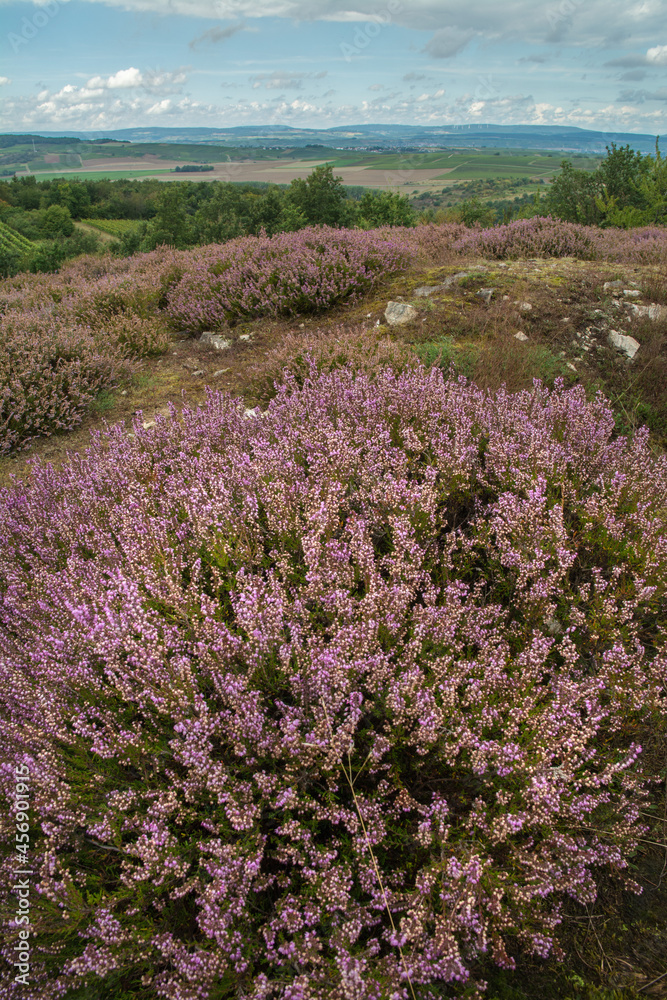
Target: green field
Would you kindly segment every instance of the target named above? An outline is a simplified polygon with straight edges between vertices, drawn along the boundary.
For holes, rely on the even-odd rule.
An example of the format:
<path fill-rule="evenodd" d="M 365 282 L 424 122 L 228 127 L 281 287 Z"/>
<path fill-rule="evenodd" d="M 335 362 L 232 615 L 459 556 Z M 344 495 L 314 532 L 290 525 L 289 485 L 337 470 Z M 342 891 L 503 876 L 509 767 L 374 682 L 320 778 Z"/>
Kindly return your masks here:
<path fill-rule="evenodd" d="M 31 249 L 34 245 L 31 241 L 26 238 L 4 223 L 0 221 L 0 249 L 5 250 L 15 250 L 23 252 Z"/>
<path fill-rule="evenodd" d="M 90 227 L 111 236 L 121 236 L 127 233 L 135 231 L 142 225 L 142 220 L 120 219 L 96 219 L 82 219 L 81 222 L 84 226 Z"/>
<path fill-rule="evenodd" d="M 98 171 L 61 171 L 46 173 L 41 172 L 35 176 L 40 181 L 60 179 L 97 180 L 111 179 L 109 180 L 134 179 L 144 177 L 150 177 L 165 174 L 169 175 L 173 173 L 169 169 L 160 168 L 151 170 L 115 170 L 111 169 Z M 175 180 L 181 175 L 173 175 Z"/>
<path fill-rule="evenodd" d="M 549 179 L 558 172 L 562 159 L 568 159 L 579 169 L 594 169 L 603 157 L 597 156 L 568 155 L 564 153 L 514 150 L 508 151 L 468 150 L 446 150 L 423 153 L 399 154 L 395 153 L 359 154 L 352 153 L 329 159 L 335 168 L 350 167 L 403 171 L 442 169 L 448 171 L 442 175 L 442 180 L 485 179 L 491 177 L 512 179 L 521 176 Z"/>

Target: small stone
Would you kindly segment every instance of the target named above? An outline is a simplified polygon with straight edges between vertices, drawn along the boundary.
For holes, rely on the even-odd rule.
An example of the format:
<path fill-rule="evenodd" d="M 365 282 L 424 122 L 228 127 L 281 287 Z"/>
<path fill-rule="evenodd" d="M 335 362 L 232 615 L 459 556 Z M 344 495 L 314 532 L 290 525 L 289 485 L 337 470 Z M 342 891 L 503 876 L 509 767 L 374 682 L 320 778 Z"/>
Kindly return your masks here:
<path fill-rule="evenodd" d="M 556 619 L 552 617 L 552 618 L 545 620 L 545 624 L 546 630 L 549 635 L 555 635 L 562 632 L 562 627 Z"/>
<path fill-rule="evenodd" d="M 510 296 L 508 295 L 503 295 L 502 300 L 503 301 L 508 301 L 510 300 Z"/>
<path fill-rule="evenodd" d="M 127 392 L 126 390 L 122 390 L 120 394 L 122 396 L 127 396 Z"/>
<path fill-rule="evenodd" d="M 520 331 L 514 335 L 514 339 L 516 339 L 523 342 L 527 341 L 529 338 L 524 332 Z"/>
<path fill-rule="evenodd" d="M 566 363 L 566 367 L 574 372 L 577 372 L 577 370 L 575 366 L 571 363 L 570 362 Z"/>
<path fill-rule="evenodd" d="M 232 342 L 218 334 L 210 331 L 206 331 L 199 337 L 199 342 L 203 344 L 207 344 L 213 347 L 217 350 L 223 350 L 229 348 Z"/>
<path fill-rule="evenodd" d="M 394 301 L 390 301 L 385 311 L 385 317 L 389 326 L 402 325 L 408 323 L 417 318 L 418 314 L 417 310 L 412 306 L 402 302 Z"/>
<path fill-rule="evenodd" d="M 569 317 L 563 317 L 561 320 L 562 323 L 569 323 L 571 320 L 571 318 Z"/>
<path fill-rule="evenodd" d="M 257 408 L 244 408 L 244 417 L 248 419 L 254 418 L 258 416 Z"/>
<path fill-rule="evenodd" d="M 631 298 L 639 298 L 641 295 L 641 291 L 633 289 L 624 289 L 623 292 L 624 296 Z"/>
<path fill-rule="evenodd" d="M 441 286 L 435 285 L 431 286 L 421 286 L 415 289 L 414 293 L 415 297 L 427 297 L 433 294 Z"/>
<path fill-rule="evenodd" d="M 490 302 L 494 295 L 496 290 L 495 288 L 482 288 L 476 293 L 478 297 L 482 298 L 487 304 Z"/>
<path fill-rule="evenodd" d="M 221 369 L 216 371 L 213 376 L 214 378 L 222 375 L 230 371 L 232 369 L 228 368 L 224 368 L 226 369 Z"/>
<path fill-rule="evenodd" d="M 604 283 L 603 287 L 603 291 L 606 291 L 618 289 L 622 290 L 625 283 L 621 280 L 616 280 L 610 281 Z"/>
<path fill-rule="evenodd" d="M 611 329 L 608 334 L 608 340 L 611 346 L 615 347 L 619 351 L 625 354 L 629 359 L 633 359 L 641 345 L 635 338 L 621 334 L 620 332 Z"/>
<path fill-rule="evenodd" d="M 250 341 L 253 339 L 253 335 L 249 333 L 245 333 L 247 334 L 243 334 L 239 335 L 239 340 L 242 341 Z"/>
<path fill-rule="evenodd" d="M 643 305 L 637 305 L 629 302 L 628 307 L 633 315 L 641 318 L 646 317 L 654 321 L 656 321 L 667 318 L 667 307 L 659 304 L 651 304 L 647 306 Z"/>
<path fill-rule="evenodd" d="M 147 420 L 149 421 L 144 421 L 142 425 L 145 430 L 147 430 L 155 426 L 155 420 Z"/>
<path fill-rule="evenodd" d="M 446 277 L 442 283 L 439 287 L 442 289 L 448 288 L 453 284 L 457 283 L 466 278 L 470 276 L 470 272 L 458 272 L 453 275 Z"/>
<path fill-rule="evenodd" d="M 194 377 L 198 377 L 203 376 L 206 374 L 204 370 L 200 369 L 199 369 L 192 372 L 192 376 Z"/>
<path fill-rule="evenodd" d="M 513 303 L 518 306 L 520 311 L 525 312 L 532 311 L 533 307 L 531 303 L 527 302 L 522 302 L 516 301 L 518 302 Z"/>

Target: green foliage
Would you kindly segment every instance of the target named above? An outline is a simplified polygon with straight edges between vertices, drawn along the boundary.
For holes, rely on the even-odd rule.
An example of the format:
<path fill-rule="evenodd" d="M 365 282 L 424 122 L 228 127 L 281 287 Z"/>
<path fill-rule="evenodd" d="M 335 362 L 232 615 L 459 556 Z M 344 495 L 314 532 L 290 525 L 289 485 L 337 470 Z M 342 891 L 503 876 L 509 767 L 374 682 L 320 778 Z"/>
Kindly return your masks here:
<path fill-rule="evenodd" d="M 288 193 L 289 200 L 306 219 L 307 224 L 337 226 L 344 225 L 350 216 L 347 210 L 345 189 L 341 177 L 334 177 L 332 164 L 323 164 L 315 168 L 307 179 L 298 178 L 292 181 Z"/>
<path fill-rule="evenodd" d="M 66 237 L 71 236 L 74 230 L 74 224 L 69 210 L 67 207 L 55 204 L 51 204 L 44 213 L 42 221 L 42 233 L 45 237 L 54 239 L 60 237 Z"/>
<path fill-rule="evenodd" d="M 168 184 L 163 186 L 157 201 L 157 213 L 149 225 L 141 246 L 142 250 L 152 250 L 158 246 L 166 244 L 180 249 L 184 249 L 192 244 L 192 226 L 186 210 L 185 194 L 180 186 Z"/>
<path fill-rule="evenodd" d="M 368 229 L 385 225 L 398 226 L 415 226 L 417 216 L 406 197 L 395 192 L 370 190 L 365 192 L 358 203 L 357 212 L 357 221 L 359 226 Z"/>
<path fill-rule="evenodd" d="M 546 209 L 553 215 L 565 221 L 593 225 L 629 228 L 667 222 L 667 163 L 662 157 L 657 142 L 655 156 L 644 155 L 631 149 L 629 145 L 619 148 L 613 143 L 607 149 L 607 156 L 593 173 L 575 169 L 569 161 L 563 161 L 560 173 L 551 186 L 545 201 Z"/>

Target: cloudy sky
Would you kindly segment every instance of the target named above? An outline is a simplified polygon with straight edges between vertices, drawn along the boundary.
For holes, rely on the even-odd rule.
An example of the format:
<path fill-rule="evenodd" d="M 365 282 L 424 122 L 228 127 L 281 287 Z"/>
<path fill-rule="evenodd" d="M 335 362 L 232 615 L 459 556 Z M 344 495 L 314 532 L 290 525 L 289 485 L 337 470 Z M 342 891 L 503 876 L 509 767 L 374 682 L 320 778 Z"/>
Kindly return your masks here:
<path fill-rule="evenodd" d="M 455 3 L 439 0 L 0 0 L 0 129 L 104 130 L 136 126 L 279 124 L 313 127 L 367 123 L 446 124 L 481 122 L 504 124 L 566 124 L 603 130 L 667 133 L 667 0 L 468 0 Z"/>

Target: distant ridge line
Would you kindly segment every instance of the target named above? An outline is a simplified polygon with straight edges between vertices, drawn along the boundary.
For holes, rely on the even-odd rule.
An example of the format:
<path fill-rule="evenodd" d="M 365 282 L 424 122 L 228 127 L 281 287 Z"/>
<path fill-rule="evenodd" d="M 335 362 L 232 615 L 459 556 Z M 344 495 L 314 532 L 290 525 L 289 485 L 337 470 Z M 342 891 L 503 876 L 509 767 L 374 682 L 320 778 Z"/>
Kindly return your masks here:
<path fill-rule="evenodd" d="M 286 125 L 256 125 L 208 127 L 144 127 L 95 131 L 59 130 L 36 130 L 29 134 L 46 138 L 107 139 L 137 143 L 169 143 L 264 146 L 273 147 L 298 147 L 315 143 L 335 148 L 350 148 L 354 149 L 418 147 L 479 146 L 511 148 L 529 148 L 578 152 L 602 152 L 612 142 L 646 152 L 654 151 L 657 136 L 651 134 L 588 130 L 573 126 L 533 125 L 499 125 L 490 123 L 432 126 L 373 124 L 338 126 L 325 129 L 303 128 Z M 27 136 L 25 131 L 2 134 Z"/>

